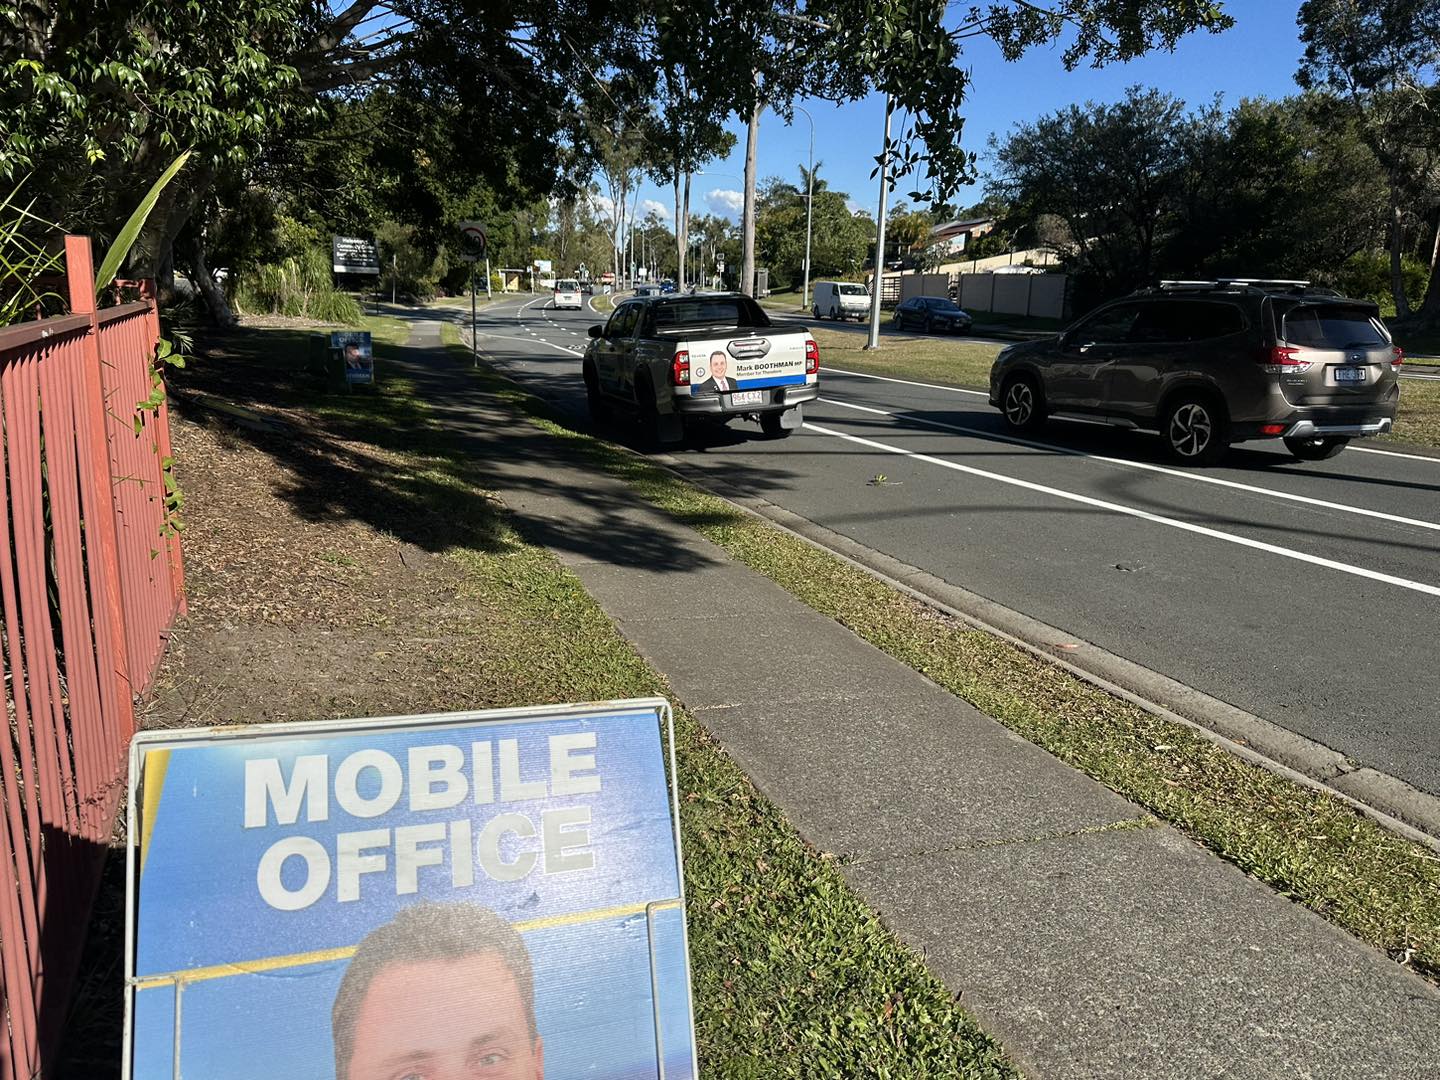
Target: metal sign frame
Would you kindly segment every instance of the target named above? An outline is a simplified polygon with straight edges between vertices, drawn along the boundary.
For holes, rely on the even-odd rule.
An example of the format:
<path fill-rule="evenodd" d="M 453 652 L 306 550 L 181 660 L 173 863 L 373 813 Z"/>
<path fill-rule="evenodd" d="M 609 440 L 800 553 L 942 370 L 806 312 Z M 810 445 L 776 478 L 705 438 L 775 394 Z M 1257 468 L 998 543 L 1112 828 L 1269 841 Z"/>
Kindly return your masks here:
<path fill-rule="evenodd" d="M 686 1006 L 690 1017 L 689 1042 L 697 1080 L 701 1072 L 695 1036 L 693 978 L 691 969 L 679 809 L 678 776 L 672 705 L 663 697 L 410 715 L 261 724 L 241 724 L 201 728 L 144 731 L 136 733 L 129 748 L 127 785 L 124 991 L 125 999 L 122 1033 L 122 1080 L 133 1080 L 134 1003 L 138 980 L 136 973 L 136 909 L 139 883 L 137 869 L 141 831 L 137 798 L 143 785 L 142 764 L 145 752 L 185 744 L 243 741 L 247 739 L 354 735 L 380 726 L 393 730 L 432 728 L 441 730 L 528 721 L 575 720 L 651 711 L 661 727 L 662 752 L 668 772 L 671 829 L 674 845 L 684 963 Z M 665 1080 L 659 997 L 655 992 L 652 959 L 652 995 L 659 1080 Z M 174 1058 L 175 1080 L 181 1080 L 179 1048 L 181 1016 L 178 993 L 175 1020 L 176 1053 Z M 653 925 L 655 907 L 672 901 L 651 901 L 646 912 L 647 925 Z M 651 934 L 650 947 L 653 958 L 654 938 Z"/>

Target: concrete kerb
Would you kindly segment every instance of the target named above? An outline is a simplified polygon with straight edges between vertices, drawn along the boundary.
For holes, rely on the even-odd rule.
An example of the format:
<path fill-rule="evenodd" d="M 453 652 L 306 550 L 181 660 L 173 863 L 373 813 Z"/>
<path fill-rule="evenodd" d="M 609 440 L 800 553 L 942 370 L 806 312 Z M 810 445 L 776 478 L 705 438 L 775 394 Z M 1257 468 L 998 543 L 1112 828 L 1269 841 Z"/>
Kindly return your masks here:
<path fill-rule="evenodd" d="M 669 454 L 638 455 L 760 519 L 865 571 L 896 590 L 980 630 L 986 631 L 1146 711 L 1191 729 L 1228 752 L 1297 783 L 1340 800 L 1400 836 L 1440 852 L 1440 800 L 1395 777 L 1356 763 L 1337 751 L 1071 635 L 870 548 L 759 497 L 740 493 Z M 525 392 L 558 408 L 554 400 L 514 378 L 481 346 L 492 369 Z M 1058 651 L 1072 644 L 1077 647 L 1072 654 Z"/>

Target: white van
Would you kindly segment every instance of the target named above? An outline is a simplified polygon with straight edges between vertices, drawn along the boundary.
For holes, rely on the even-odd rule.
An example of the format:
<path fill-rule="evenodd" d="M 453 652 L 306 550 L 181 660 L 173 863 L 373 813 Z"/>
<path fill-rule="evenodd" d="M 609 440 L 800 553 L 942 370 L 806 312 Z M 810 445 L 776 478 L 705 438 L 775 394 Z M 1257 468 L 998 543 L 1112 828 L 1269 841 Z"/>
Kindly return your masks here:
<path fill-rule="evenodd" d="M 554 309 L 569 308 L 576 310 L 583 310 L 584 303 L 579 282 L 575 279 L 563 279 L 556 282 L 553 297 L 553 305 Z"/>
<path fill-rule="evenodd" d="M 816 318 L 847 319 L 852 317 L 862 321 L 868 316 L 871 304 L 870 294 L 865 285 L 859 283 L 824 281 L 814 284 L 812 315 Z"/>

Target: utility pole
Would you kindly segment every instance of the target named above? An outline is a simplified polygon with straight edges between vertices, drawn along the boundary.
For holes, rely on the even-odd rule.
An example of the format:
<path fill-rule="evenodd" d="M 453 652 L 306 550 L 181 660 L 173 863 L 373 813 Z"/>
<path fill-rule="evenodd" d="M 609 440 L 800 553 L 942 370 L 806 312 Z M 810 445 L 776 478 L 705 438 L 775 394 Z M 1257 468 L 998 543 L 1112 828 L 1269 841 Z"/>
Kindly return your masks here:
<path fill-rule="evenodd" d="M 795 108 L 805 116 L 810 125 L 809 166 L 807 174 L 807 220 L 801 309 L 809 307 L 809 287 L 811 268 L 811 247 L 813 212 L 814 148 L 814 132 L 813 117 L 802 107 L 796 104 Z"/>
<path fill-rule="evenodd" d="M 884 254 L 889 171 L 891 116 L 893 108 L 893 98 L 887 93 L 884 123 L 884 138 L 879 175 L 880 184 L 877 217 L 877 235 L 874 262 L 875 269 L 872 290 L 869 335 L 866 349 L 877 349 L 879 344 L 879 326 L 884 277 Z"/>
<path fill-rule="evenodd" d="M 756 85 L 756 100 L 749 119 L 744 174 L 744 198 L 742 218 L 742 258 L 740 292 L 753 297 L 755 291 L 756 165 L 759 119 L 764 106 L 759 96 L 759 73 L 755 72 L 754 78 Z"/>

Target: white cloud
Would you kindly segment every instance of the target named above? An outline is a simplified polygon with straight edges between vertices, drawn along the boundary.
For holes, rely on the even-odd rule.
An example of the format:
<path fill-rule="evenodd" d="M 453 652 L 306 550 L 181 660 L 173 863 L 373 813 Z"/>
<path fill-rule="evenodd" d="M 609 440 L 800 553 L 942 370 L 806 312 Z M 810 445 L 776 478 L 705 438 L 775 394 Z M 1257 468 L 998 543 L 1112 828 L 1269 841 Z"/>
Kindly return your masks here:
<path fill-rule="evenodd" d="M 845 204 L 852 216 L 864 212 L 866 212 L 867 208 L 853 199 L 847 199 Z"/>
<path fill-rule="evenodd" d="M 706 194 L 706 201 L 712 212 L 732 217 L 737 217 L 741 214 L 744 204 L 744 196 L 743 192 L 727 189 L 713 189 Z"/>
<path fill-rule="evenodd" d="M 646 199 L 641 202 L 638 218 L 643 221 L 652 211 L 660 218 L 668 221 L 672 216 L 672 209 L 665 204 L 655 199 Z"/>

